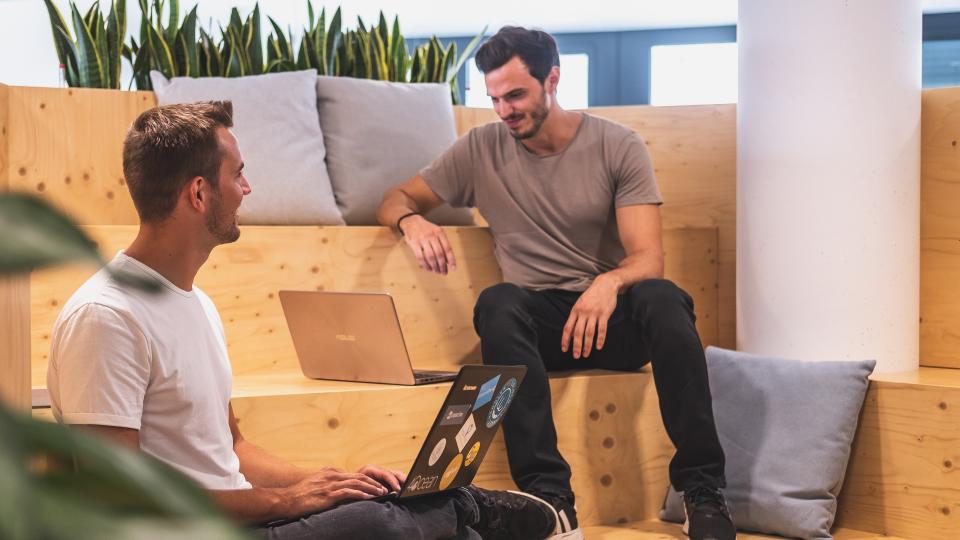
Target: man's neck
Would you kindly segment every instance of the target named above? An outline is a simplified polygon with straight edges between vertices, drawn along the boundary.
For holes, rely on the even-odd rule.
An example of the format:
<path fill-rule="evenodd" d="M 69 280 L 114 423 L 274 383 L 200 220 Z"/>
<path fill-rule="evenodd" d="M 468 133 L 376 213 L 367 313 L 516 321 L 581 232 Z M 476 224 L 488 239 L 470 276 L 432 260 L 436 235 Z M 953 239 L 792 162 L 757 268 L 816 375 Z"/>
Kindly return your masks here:
<path fill-rule="evenodd" d="M 153 269 L 180 289 L 188 291 L 192 290 L 196 275 L 209 256 L 213 246 L 201 240 L 194 239 L 184 231 L 178 231 L 172 226 L 142 224 L 137 237 L 124 253 Z"/>
<path fill-rule="evenodd" d="M 554 104 L 547 117 L 537 134 L 533 137 L 521 140 L 522 144 L 532 153 L 536 155 L 549 155 L 557 153 L 565 149 L 575 136 L 583 118 L 582 113 L 562 110 L 559 106 Z"/>

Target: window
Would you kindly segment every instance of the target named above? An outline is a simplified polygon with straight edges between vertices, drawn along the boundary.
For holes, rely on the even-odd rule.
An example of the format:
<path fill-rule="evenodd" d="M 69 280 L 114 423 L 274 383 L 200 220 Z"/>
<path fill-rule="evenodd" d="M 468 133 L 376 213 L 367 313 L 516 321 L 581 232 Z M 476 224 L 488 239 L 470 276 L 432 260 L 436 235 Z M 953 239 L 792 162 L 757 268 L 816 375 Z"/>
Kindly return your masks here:
<path fill-rule="evenodd" d="M 584 53 L 560 55 L 561 71 L 561 79 L 558 87 L 557 96 L 558 102 L 566 109 L 583 109 L 588 107 L 589 101 L 589 55 Z M 466 98 L 465 103 L 467 107 L 492 108 L 492 103 L 487 93 L 483 75 L 477 67 L 474 58 L 468 60 Z"/>
<path fill-rule="evenodd" d="M 960 85 L 960 40 L 945 40 L 941 41 L 932 41 L 924 42 L 922 46 L 922 87 L 927 88 Z"/>
<path fill-rule="evenodd" d="M 738 74 L 737 43 L 709 43 L 686 45 L 659 45 L 651 48 L 651 61 L 650 104 L 655 105 L 683 105 L 725 103 L 733 103 L 737 102 Z"/>

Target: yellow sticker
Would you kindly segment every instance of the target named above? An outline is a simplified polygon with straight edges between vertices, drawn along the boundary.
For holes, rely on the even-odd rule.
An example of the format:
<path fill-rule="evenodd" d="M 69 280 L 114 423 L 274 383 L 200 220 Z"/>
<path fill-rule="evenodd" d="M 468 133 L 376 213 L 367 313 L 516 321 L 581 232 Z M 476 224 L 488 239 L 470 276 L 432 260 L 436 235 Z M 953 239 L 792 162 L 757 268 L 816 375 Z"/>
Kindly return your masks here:
<path fill-rule="evenodd" d="M 460 469 L 463 462 L 463 457 L 461 454 L 457 454 L 451 461 L 446 468 L 443 474 L 442 474 L 438 488 L 443 490 L 450 486 L 450 485 L 456 477 Z"/>
<path fill-rule="evenodd" d="M 473 463 L 477 456 L 479 452 L 480 448 L 480 442 L 476 442 L 470 449 L 466 455 L 464 462 L 464 467 L 469 467 Z"/>

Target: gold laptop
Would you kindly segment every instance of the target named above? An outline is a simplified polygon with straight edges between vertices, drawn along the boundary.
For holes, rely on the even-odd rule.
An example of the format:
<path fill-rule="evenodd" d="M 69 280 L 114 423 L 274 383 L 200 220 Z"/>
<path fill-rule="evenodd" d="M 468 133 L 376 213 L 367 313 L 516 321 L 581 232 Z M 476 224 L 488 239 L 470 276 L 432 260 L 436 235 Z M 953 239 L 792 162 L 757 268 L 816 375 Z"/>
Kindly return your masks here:
<path fill-rule="evenodd" d="M 456 372 L 413 370 L 411 364 L 392 297 L 385 293 L 366 293 L 286 290 L 278 293 L 303 374 L 309 378 L 347 381 L 415 385 L 454 380 Z"/>

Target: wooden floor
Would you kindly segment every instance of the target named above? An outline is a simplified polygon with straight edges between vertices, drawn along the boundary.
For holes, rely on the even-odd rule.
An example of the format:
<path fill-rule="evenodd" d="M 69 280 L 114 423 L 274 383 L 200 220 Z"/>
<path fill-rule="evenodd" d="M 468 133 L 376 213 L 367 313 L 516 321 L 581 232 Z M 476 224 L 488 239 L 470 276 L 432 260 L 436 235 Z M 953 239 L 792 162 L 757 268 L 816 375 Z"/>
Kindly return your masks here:
<path fill-rule="evenodd" d="M 664 522 L 657 520 L 639 521 L 613 526 L 596 526 L 583 528 L 584 536 L 588 540 L 686 540 L 687 536 L 683 534 L 681 525 Z M 850 529 L 838 529 L 833 531 L 835 540 L 870 540 L 874 539 L 897 540 L 905 540 L 900 538 L 884 536 Z M 738 540 L 755 540 L 777 538 L 781 537 L 756 534 L 738 533 Z"/>

